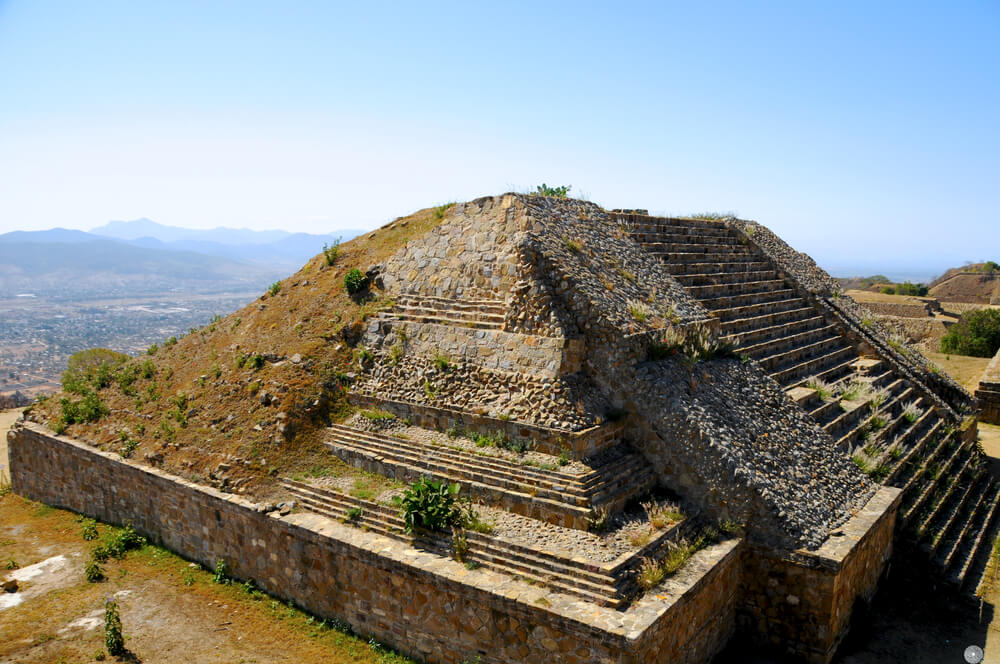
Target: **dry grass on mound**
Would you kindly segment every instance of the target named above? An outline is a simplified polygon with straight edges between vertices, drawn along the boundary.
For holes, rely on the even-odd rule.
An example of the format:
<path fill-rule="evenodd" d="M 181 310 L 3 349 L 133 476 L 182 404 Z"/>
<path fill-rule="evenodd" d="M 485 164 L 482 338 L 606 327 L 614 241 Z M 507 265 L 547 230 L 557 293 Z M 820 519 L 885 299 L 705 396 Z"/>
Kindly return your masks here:
<path fill-rule="evenodd" d="M 124 362 L 137 376 L 133 384 L 123 386 L 116 373 L 107 386 L 92 391 L 110 412 L 93 423 L 73 423 L 65 427 L 65 434 L 109 450 L 129 454 L 195 481 L 219 484 L 224 476 L 234 490 L 262 500 L 271 495 L 275 477 L 294 473 L 335 474 L 343 470 L 321 444 L 321 430 L 331 418 L 343 417 L 348 411 L 344 397 L 345 375 L 356 368 L 354 342 L 364 329 L 362 321 L 393 304 L 375 290 L 361 299 L 347 294 L 343 277 L 351 268 L 365 269 L 388 258 L 407 242 L 428 232 L 447 217 L 449 207 L 424 209 L 340 246 L 333 267 L 322 253 L 246 307 L 172 342 L 168 340 L 153 352 Z M 29 417 L 59 430 L 63 399 L 79 402 L 82 397 L 62 392 L 33 407 Z"/>

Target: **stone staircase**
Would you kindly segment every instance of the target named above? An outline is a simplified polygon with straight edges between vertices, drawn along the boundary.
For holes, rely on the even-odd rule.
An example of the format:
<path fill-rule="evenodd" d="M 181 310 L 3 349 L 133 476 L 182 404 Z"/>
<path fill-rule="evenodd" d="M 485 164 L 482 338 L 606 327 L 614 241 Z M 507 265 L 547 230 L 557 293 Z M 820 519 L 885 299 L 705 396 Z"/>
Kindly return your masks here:
<path fill-rule="evenodd" d="M 370 432 L 344 425 L 334 425 L 329 428 L 326 444 L 335 455 L 347 463 L 373 473 L 411 482 L 423 477 L 460 483 L 464 491 L 486 502 L 498 503 L 511 512 L 564 527 L 584 530 L 597 509 L 612 513 L 622 510 L 627 502 L 649 492 L 655 483 L 655 476 L 643 458 L 625 445 L 618 445 L 601 456 L 600 464 L 591 466 L 588 472 L 577 474 L 561 471 L 555 457 L 545 467 L 528 465 L 500 457 L 478 455 L 459 448 L 449 448 L 445 442 L 424 442 L 435 437 L 435 432 L 428 431 L 403 437 Z"/>
<path fill-rule="evenodd" d="M 506 574 L 552 590 L 580 598 L 597 605 L 615 608 L 624 606 L 637 591 L 635 573 L 644 558 L 658 558 L 665 554 L 670 544 L 689 534 L 691 523 L 686 520 L 666 529 L 635 553 L 606 564 L 601 564 L 552 551 L 526 546 L 491 535 L 467 530 L 462 532 L 468 549 L 459 557 L 471 568 L 481 567 Z M 406 534 L 403 521 L 397 508 L 358 498 L 322 487 L 287 479 L 282 481 L 282 486 L 304 509 L 385 537 L 407 542 L 421 549 L 449 558 L 457 556 L 452 535 L 445 533 L 425 533 L 415 537 Z"/>
<path fill-rule="evenodd" d="M 659 218 L 631 214 L 618 218 L 624 229 L 644 248 L 664 261 L 665 269 L 720 321 L 720 334 L 733 344 L 737 353 L 751 357 L 800 404 L 874 480 L 905 489 L 899 524 L 907 537 L 952 584 L 974 594 L 979 588 L 1000 524 L 997 505 L 1000 500 L 1000 484 L 990 476 L 972 442 L 964 442 L 924 394 L 880 359 L 862 357 L 840 326 L 765 255 L 724 223 L 701 220 Z M 830 398 L 844 392 L 856 399 Z M 813 386 L 829 392 L 826 399 Z"/>
<path fill-rule="evenodd" d="M 480 329 L 501 329 L 504 323 L 505 305 L 501 300 L 459 299 L 422 295 L 402 294 L 394 297 L 395 303 L 391 310 L 380 312 L 380 317 L 391 319 L 422 323 L 431 323 Z"/>

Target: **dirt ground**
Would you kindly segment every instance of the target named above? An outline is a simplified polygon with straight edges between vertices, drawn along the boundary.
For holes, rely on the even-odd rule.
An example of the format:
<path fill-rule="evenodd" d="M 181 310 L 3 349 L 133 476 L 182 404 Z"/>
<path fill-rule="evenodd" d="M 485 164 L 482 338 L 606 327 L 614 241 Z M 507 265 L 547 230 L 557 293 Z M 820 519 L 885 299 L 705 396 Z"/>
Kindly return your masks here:
<path fill-rule="evenodd" d="M 982 375 L 992 358 L 983 358 L 933 352 L 929 352 L 925 350 L 923 355 L 942 368 L 947 374 L 953 378 L 969 391 L 974 392 Z"/>

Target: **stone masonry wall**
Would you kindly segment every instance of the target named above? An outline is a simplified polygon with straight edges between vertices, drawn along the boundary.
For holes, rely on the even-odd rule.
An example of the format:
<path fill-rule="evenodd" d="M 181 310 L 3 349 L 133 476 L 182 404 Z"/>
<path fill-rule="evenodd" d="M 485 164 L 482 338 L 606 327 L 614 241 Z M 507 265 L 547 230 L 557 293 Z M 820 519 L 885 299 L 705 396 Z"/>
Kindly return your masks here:
<path fill-rule="evenodd" d="M 398 342 L 405 351 L 432 358 L 440 355 L 446 357 L 451 361 L 470 362 L 489 369 L 518 372 L 549 377 L 580 371 L 583 351 L 583 340 L 512 333 L 498 330 L 487 330 L 430 323 L 403 322 L 384 319 L 372 319 L 363 342 L 366 348 L 388 350 Z M 405 329 L 405 344 L 393 331 Z"/>
<path fill-rule="evenodd" d="M 635 664 L 658 661 L 692 664 L 709 661 L 724 645 L 734 631 L 742 558 L 740 540 L 724 542 L 697 553 L 679 573 L 622 612 L 557 595 L 491 572 L 466 570 L 463 565 L 315 515 L 297 512 L 284 517 L 263 513 L 252 503 L 116 457 L 28 424 L 9 433 L 13 487 L 18 494 L 115 524 L 131 522 L 138 531 L 181 555 L 210 567 L 223 558 L 236 578 L 253 579 L 263 589 L 319 615 L 344 619 L 360 634 L 370 635 L 424 662 L 454 664 L 479 655 L 484 663 L 516 662 L 607 663 Z"/>
<path fill-rule="evenodd" d="M 871 302 L 861 302 L 862 306 L 877 315 L 886 316 L 892 316 L 912 318 L 923 318 L 930 317 L 932 313 L 930 305 L 925 303 Z"/>
<path fill-rule="evenodd" d="M 740 620 L 742 629 L 755 636 L 758 641 L 784 653 L 817 664 L 829 663 L 847 631 L 856 602 L 870 600 L 891 556 L 895 523 L 901 492 L 898 488 L 883 487 L 856 515 L 837 531 L 816 551 L 799 551 L 783 557 L 775 556 L 773 552 L 757 550 L 748 553 L 745 577 L 746 596 Z"/>
<path fill-rule="evenodd" d="M 980 380 L 975 396 L 979 403 L 981 408 L 980 421 L 992 424 L 1000 424 L 1000 350 L 988 366 Z"/>

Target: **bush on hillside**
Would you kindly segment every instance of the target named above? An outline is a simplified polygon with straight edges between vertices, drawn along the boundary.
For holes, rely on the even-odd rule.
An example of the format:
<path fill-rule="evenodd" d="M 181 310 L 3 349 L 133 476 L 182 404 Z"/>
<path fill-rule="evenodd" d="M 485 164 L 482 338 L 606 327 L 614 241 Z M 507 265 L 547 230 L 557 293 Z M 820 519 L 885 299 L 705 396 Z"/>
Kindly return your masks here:
<path fill-rule="evenodd" d="M 344 286 L 348 293 L 353 295 L 364 289 L 368 284 L 368 280 L 365 274 L 358 268 L 353 268 L 344 275 Z"/>
<path fill-rule="evenodd" d="M 994 309 L 984 309 L 969 312 L 963 315 L 958 322 L 951 326 L 941 341 L 941 352 L 980 357 L 990 357 L 996 354 L 1000 346 L 1000 310 Z"/>
<path fill-rule="evenodd" d="M 536 188 L 537 195 L 566 198 L 572 186 L 560 186 L 550 187 L 544 183 Z"/>

